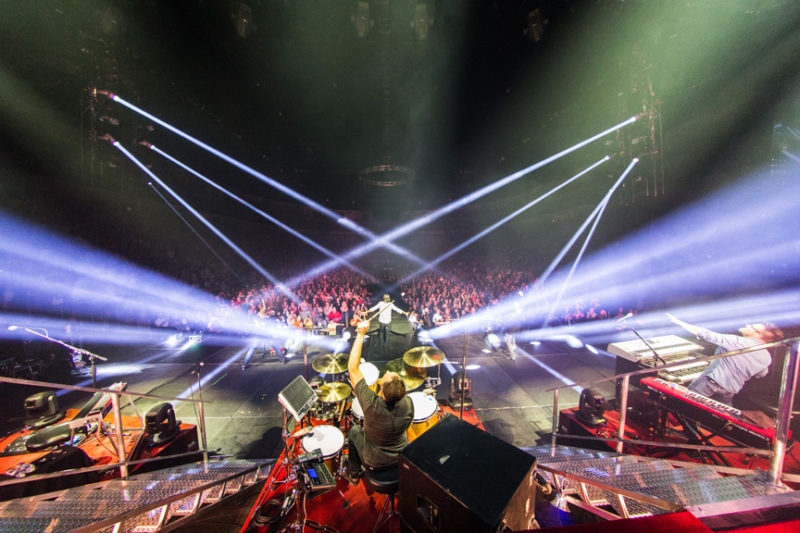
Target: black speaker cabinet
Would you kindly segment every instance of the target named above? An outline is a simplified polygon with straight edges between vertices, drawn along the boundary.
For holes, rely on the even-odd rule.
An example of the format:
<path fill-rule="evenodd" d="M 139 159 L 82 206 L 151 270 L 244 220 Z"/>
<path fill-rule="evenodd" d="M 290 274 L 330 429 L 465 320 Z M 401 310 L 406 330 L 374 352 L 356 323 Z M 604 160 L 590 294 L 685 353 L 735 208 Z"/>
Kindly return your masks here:
<path fill-rule="evenodd" d="M 406 526 L 415 532 L 492 532 L 506 530 L 525 530 L 534 527 L 535 479 L 536 458 L 454 416 L 448 415 L 416 439 L 401 452 L 399 462 L 399 511 Z"/>

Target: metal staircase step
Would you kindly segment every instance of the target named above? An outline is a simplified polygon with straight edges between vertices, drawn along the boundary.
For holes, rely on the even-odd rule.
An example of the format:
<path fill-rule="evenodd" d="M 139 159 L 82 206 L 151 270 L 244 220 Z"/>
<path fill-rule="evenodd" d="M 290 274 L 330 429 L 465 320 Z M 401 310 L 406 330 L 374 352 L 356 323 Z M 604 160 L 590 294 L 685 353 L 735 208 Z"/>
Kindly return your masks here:
<path fill-rule="evenodd" d="M 542 473 L 557 485 L 562 495 L 574 503 L 590 508 L 599 515 L 607 518 L 615 516 L 605 509 L 613 508 L 619 517 L 631 517 L 658 514 L 686 507 L 706 506 L 728 501 L 742 501 L 752 498 L 759 498 L 791 492 L 787 487 L 768 482 L 762 471 L 736 475 L 723 475 L 711 466 L 690 463 L 678 464 L 670 461 L 626 455 L 620 456 L 592 450 L 581 451 L 571 447 L 537 446 L 523 449 L 535 457 Z"/>
<path fill-rule="evenodd" d="M 722 477 L 714 479 L 695 480 L 668 485 L 657 485 L 645 487 L 640 491 L 663 500 L 670 501 L 686 506 L 690 506 L 727 501 L 745 499 L 753 497 L 789 492 L 788 488 L 775 485 L 761 478 L 761 474 L 755 473 L 751 475 L 742 475 Z"/>
<path fill-rule="evenodd" d="M 537 458 L 537 463 L 541 464 L 544 462 L 553 462 L 565 459 L 582 457 L 583 458 L 595 458 L 616 457 L 615 452 L 610 452 L 565 446 L 557 446 L 553 448 L 547 444 L 538 446 L 522 448 L 523 451 Z"/>
<path fill-rule="evenodd" d="M 189 516 L 205 505 L 210 505 L 253 484 L 263 477 L 258 472 L 271 469 L 271 461 L 252 461 L 225 460 L 185 465 L 130 477 L 126 480 L 115 480 L 74 488 L 55 495 L 29 498 L 0 502 L 0 532 L 48 531 L 54 533 L 86 527 L 94 531 L 113 531 L 117 533 L 143 533 L 156 530 L 171 520 Z"/>

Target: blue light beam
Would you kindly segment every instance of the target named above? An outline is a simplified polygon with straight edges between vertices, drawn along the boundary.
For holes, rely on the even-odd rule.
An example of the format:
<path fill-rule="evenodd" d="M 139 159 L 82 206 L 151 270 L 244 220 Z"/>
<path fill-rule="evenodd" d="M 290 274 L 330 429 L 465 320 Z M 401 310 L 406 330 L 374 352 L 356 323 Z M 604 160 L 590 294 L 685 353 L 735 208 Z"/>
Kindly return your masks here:
<path fill-rule="evenodd" d="M 422 264 L 422 260 L 409 251 L 382 239 L 370 231 L 292 189 L 244 164 L 149 113 L 128 102 L 116 94 L 98 91 L 99 94 L 106 94 L 114 101 L 145 117 L 208 152 L 272 187 L 297 200 L 341 225 L 368 239 L 374 240 L 377 246 L 384 246 L 396 254 L 413 260 Z"/>
<path fill-rule="evenodd" d="M 298 231 L 253 205 L 242 198 L 229 191 L 205 176 L 160 149 L 156 146 L 148 143 L 147 146 L 152 150 L 173 163 L 216 189 L 235 201 L 246 207 L 260 216 L 296 237 L 339 263 L 346 265 L 349 268 L 365 277 L 374 281 L 372 276 L 364 272 L 355 265 L 304 235 Z"/>
<path fill-rule="evenodd" d="M 113 141 L 113 145 L 118 149 L 144 172 L 149 176 L 190 212 L 224 242 L 246 261 L 255 269 L 273 283 L 278 290 L 298 304 L 300 299 L 287 287 L 259 264 L 223 233 L 168 186 L 140 161 L 134 156 L 117 141 Z"/>
<path fill-rule="evenodd" d="M 169 201 L 152 183 L 147 183 L 151 188 L 161 199 L 178 217 L 201 241 L 230 272 L 238 279 L 240 279 L 238 274 L 200 234 L 180 213 Z"/>
<path fill-rule="evenodd" d="M 583 176 L 610 159 L 609 155 L 605 157 L 533 200 L 513 212 L 460 244 L 449 251 L 436 258 L 420 269 L 400 280 L 396 285 L 399 285 L 433 268 L 440 263 L 470 245 L 487 235 L 545 199 L 556 192 Z"/>
<path fill-rule="evenodd" d="M 469 194 L 417 219 L 404 224 L 379 236 L 378 240 L 366 243 L 354 248 L 342 256 L 349 260 L 356 259 L 370 252 L 381 244 L 377 241 L 384 242 L 391 242 L 433 222 L 445 215 L 459 208 L 467 205 L 500 188 L 540 168 L 636 121 L 639 116 L 634 116 L 624 121 L 566 149 Z M 326 272 L 335 266 L 335 263 L 329 262 L 318 265 L 303 275 L 311 277 Z M 419 261 L 420 266 L 424 266 L 423 262 Z"/>

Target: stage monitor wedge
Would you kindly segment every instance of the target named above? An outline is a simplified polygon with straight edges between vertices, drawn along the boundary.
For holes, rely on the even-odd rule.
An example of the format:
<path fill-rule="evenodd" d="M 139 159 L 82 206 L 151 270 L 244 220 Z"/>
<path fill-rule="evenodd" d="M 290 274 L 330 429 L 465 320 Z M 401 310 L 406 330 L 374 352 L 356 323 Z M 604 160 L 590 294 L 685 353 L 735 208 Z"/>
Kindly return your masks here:
<path fill-rule="evenodd" d="M 406 527 L 419 533 L 492 532 L 510 530 L 516 531 L 536 528 L 534 509 L 536 493 L 536 458 L 476 427 L 450 414 L 417 438 L 401 452 L 399 463 L 399 510 Z"/>

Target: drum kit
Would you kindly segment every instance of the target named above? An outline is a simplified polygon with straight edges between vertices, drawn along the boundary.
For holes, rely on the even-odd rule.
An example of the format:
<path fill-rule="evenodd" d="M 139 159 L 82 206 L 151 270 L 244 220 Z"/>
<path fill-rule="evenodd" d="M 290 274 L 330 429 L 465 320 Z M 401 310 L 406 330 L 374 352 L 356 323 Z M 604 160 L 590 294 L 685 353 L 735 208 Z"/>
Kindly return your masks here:
<path fill-rule="evenodd" d="M 319 449 L 331 472 L 340 472 L 344 467 L 340 459 L 344 444 L 346 431 L 353 425 L 362 424 L 364 417 L 363 409 L 358 400 L 352 393 L 352 386 L 346 380 L 348 353 L 331 353 L 319 356 L 312 361 L 311 367 L 323 377 L 323 383 L 317 385 L 317 402 L 309 412 L 314 428 L 301 441 L 302 448 L 307 452 Z M 436 387 L 441 383 L 439 366 L 445 361 L 444 351 L 428 346 L 422 346 L 408 350 L 401 358 L 390 361 L 380 370 L 372 363 L 362 362 L 359 367 L 368 387 L 377 393 L 380 379 L 388 372 L 395 372 L 400 376 L 412 401 L 414 412 L 413 421 L 407 432 L 410 441 L 416 439 L 437 422 L 439 406 L 436 397 Z M 427 368 L 437 366 L 437 376 L 427 377 Z M 414 390 L 425 384 L 423 391 Z"/>

